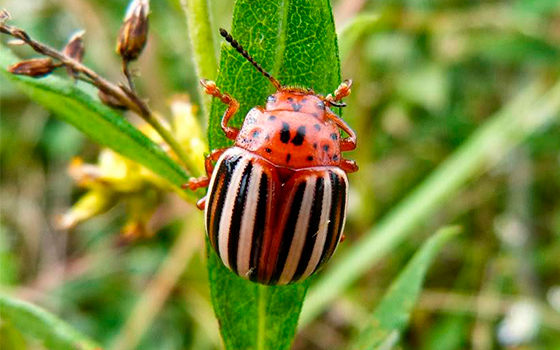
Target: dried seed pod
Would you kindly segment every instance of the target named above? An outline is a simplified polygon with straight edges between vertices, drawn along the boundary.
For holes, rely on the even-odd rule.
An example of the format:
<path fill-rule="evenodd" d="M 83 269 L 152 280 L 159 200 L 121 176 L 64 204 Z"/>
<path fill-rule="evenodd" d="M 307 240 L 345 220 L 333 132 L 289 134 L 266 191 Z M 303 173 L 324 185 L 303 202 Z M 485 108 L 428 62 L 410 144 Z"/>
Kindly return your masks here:
<path fill-rule="evenodd" d="M 148 28 L 149 4 L 149 0 L 133 0 L 130 4 L 126 13 L 123 24 L 120 30 L 117 43 L 116 51 L 122 57 L 125 62 L 136 60 L 139 56 L 144 48 L 147 40 Z"/>
<path fill-rule="evenodd" d="M 85 51 L 84 43 L 83 42 L 83 37 L 86 32 L 82 30 L 74 34 L 69 40 L 63 50 L 63 53 L 67 56 L 79 62 L 82 62 Z"/>
<path fill-rule="evenodd" d="M 63 50 L 63 54 L 79 62 L 82 62 L 85 51 L 85 47 L 83 41 L 83 35 L 86 33 L 83 30 L 78 32 L 71 36 L 71 37 L 65 46 Z M 77 72 L 71 68 L 67 66 L 66 69 L 68 74 L 76 79 Z"/>
<path fill-rule="evenodd" d="M 38 58 L 19 62 L 13 65 L 8 68 L 9 72 L 20 75 L 25 75 L 33 77 L 42 77 L 51 73 L 58 67 L 51 58 Z"/>
<path fill-rule="evenodd" d="M 128 109 L 126 105 L 125 105 L 119 100 L 115 97 L 100 90 L 99 89 L 98 96 L 102 103 L 112 108 L 120 110 L 124 110 Z"/>

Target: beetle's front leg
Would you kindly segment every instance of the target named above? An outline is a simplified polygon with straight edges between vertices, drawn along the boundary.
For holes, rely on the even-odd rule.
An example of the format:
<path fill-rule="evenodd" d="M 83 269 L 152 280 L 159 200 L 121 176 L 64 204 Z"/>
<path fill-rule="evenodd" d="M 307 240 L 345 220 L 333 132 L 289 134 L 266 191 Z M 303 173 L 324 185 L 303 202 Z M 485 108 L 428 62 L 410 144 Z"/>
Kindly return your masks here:
<path fill-rule="evenodd" d="M 220 99 L 224 103 L 229 106 L 228 107 L 222 119 L 221 123 L 221 127 L 224 132 L 229 139 L 234 140 L 239 133 L 239 128 L 229 127 L 227 125 L 229 121 L 239 108 L 239 103 L 229 95 L 226 93 L 221 93 L 215 82 L 206 79 L 202 79 L 200 82 L 204 88 L 204 92 L 215 97 Z"/>
<path fill-rule="evenodd" d="M 335 101 L 339 101 L 346 97 L 350 95 L 351 92 L 352 80 L 348 79 L 344 81 L 343 81 L 335 91 L 334 94 L 333 100 Z"/>
<path fill-rule="evenodd" d="M 182 186 L 185 190 L 187 188 L 193 191 L 199 188 L 208 187 L 210 180 L 210 178 L 214 168 L 214 164 L 218 159 L 228 148 L 223 148 L 221 149 L 214 150 L 205 158 L 205 165 L 206 175 L 201 176 L 197 178 L 190 178 L 187 183 Z"/>

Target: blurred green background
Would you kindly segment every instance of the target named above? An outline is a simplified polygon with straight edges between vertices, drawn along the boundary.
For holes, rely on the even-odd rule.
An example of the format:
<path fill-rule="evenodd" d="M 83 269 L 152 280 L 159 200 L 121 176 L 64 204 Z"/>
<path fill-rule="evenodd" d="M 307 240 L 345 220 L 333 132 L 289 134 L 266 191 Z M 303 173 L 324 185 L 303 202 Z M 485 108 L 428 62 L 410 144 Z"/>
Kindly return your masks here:
<path fill-rule="evenodd" d="M 61 122 L 2 80 L 0 137 L 0 287 L 4 291 L 47 308 L 109 349 L 220 349 L 221 342 L 209 299 L 200 211 L 171 194 L 162 200 L 149 224 L 155 236 L 128 241 L 118 234 L 126 219 L 126 207 L 122 204 L 70 231 L 57 229 L 55 222 L 84 192 L 73 184 L 66 170 L 73 157 L 79 156 L 94 164 L 100 149 L 72 127 Z M 332 3 L 337 28 L 344 28 L 359 14 L 370 13 L 379 17 L 342 56 L 342 77 L 354 79 L 353 95 L 348 98 L 344 118 L 358 132 L 359 148 L 347 155 L 358 161 L 361 171 L 352 175 L 346 240 L 339 250 L 345 250 L 407 194 L 530 81 L 553 83 L 560 78 L 560 3 L 556 0 L 482 1 L 453 0 L 425 0 L 391 1 L 339 0 Z M 490 171 L 471 182 L 408 239 L 350 289 L 317 320 L 301 329 L 293 349 L 342 349 L 389 284 L 424 239 L 438 227 L 451 222 L 462 225 L 464 233 L 448 245 L 432 267 L 400 349 L 551 349 L 560 349 L 560 115 L 555 122 L 533 136 Z M 25 29 L 35 38 L 60 49 L 74 31 L 85 28 L 86 64 L 113 81 L 121 81 L 119 60 L 113 49 L 127 0 L 5 0 L 0 4 L 12 14 L 13 24 Z M 169 116 L 169 101 L 173 94 L 189 94 L 197 104 L 197 80 L 191 59 L 185 16 L 178 0 L 152 1 L 150 37 L 147 49 L 135 67 L 142 73 L 136 84 L 154 109 Z M 161 308 L 157 299 L 162 294 L 152 280 L 174 272 L 160 267 L 170 260 L 173 242 L 184 231 L 189 237 L 181 263 L 188 265 Z M 230 27 L 233 1 L 212 0 L 211 5 L 215 27 Z M 0 346 L 19 343 L 0 321 Z M 130 315 L 137 306 L 154 307 L 153 316 L 137 319 Z M 40 345 L 27 338 L 23 348 L 41 349 Z M 30 58 L 30 49 L 15 47 L 16 53 Z"/>

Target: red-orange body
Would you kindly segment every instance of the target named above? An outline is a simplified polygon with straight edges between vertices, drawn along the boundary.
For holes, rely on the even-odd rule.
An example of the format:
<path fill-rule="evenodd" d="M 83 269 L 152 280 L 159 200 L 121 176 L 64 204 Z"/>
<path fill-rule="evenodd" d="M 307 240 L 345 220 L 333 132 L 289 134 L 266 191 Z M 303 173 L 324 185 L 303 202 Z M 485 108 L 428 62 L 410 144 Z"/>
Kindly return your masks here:
<path fill-rule="evenodd" d="M 254 153 L 268 160 L 276 166 L 292 170 L 319 166 L 339 166 L 341 161 L 340 150 L 340 135 L 337 125 L 326 117 L 326 108 L 324 102 L 315 96 L 303 90 L 280 91 L 269 97 L 266 108 L 256 107 L 250 110 L 235 141 L 235 145 Z"/>

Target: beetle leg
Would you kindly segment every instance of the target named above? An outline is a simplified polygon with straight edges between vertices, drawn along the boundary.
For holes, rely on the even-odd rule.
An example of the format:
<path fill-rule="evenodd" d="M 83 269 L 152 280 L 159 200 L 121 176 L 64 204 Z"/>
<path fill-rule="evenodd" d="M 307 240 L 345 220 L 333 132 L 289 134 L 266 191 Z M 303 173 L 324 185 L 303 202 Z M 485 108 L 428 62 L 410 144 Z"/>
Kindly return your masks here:
<path fill-rule="evenodd" d="M 199 210 L 205 210 L 206 204 L 207 196 L 203 196 L 199 201 L 197 201 L 196 205 Z"/>
<path fill-rule="evenodd" d="M 239 129 L 237 128 L 227 126 L 228 122 L 237 111 L 239 107 L 239 103 L 229 95 L 226 93 L 221 93 L 215 82 L 208 80 L 202 79 L 200 82 L 203 87 L 205 93 L 213 96 L 220 99 L 224 103 L 229 106 L 223 116 L 221 123 L 221 127 L 224 132 L 229 139 L 234 140 L 239 133 Z"/>
<path fill-rule="evenodd" d="M 186 184 L 183 184 L 183 189 L 187 188 L 193 191 L 199 188 L 208 187 L 210 181 L 210 177 L 212 173 L 214 168 L 214 164 L 218 159 L 228 148 L 223 148 L 221 149 L 214 150 L 205 158 L 205 165 L 206 175 L 201 176 L 197 178 L 190 178 Z"/>
<path fill-rule="evenodd" d="M 327 118 L 331 120 L 341 129 L 347 133 L 350 136 L 340 140 L 340 151 L 350 151 L 356 148 L 357 144 L 357 140 L 355 132 L 349 127 L 347 123 L 338 116 L 331 111 L 327 110 L 326 114 Z"/>
<path fill-rule="evenodd" d="M 348 80 L 343 81 L 335 91 L 333 100 L 335 101 L 339 101 L 345 97 L 349 96 L 351 92 L 352 80 L 346 79 Z"/>
<path fill-rule="evenodd" d="M 359 168 L 356 162 L 353 160 L 342 158 L 339 165 L 341 169 L 348 173 L 352 173 L 358 171 Z"/>

